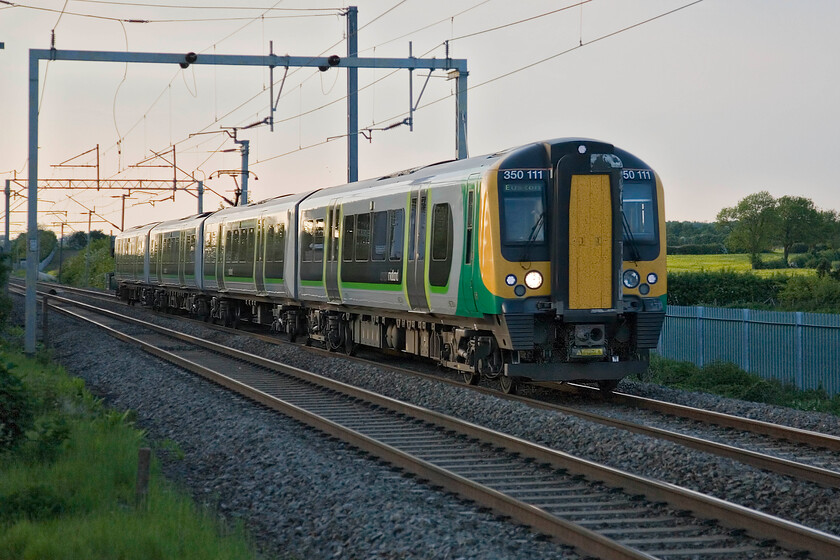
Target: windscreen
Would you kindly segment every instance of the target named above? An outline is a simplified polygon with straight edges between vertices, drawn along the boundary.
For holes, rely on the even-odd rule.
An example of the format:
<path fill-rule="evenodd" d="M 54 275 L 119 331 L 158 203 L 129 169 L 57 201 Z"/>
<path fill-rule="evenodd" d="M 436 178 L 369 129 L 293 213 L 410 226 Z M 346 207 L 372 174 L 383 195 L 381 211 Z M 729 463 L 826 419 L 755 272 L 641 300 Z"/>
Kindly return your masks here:
<path fill-rule="evenodd" d="M 532 182 L 526 182 L 506 183 L 502 185 L 503 243 L 509 245 L 541 243 L 545 241 L 544 197 L 545 184 L 542 180 Z"/>
<path fill-rule="evenodd" d="M 653 196 L 653 178 L 649 180 L 641 181 L 629 181 L 625 179 L 623 190 L 622 206 L 626 226 L 624 236 L 624 241 L 629 241 L 632 234 L 632 241 L 641 244 L 656 243 L 656 224 L 657 216 Z M 647 177 L 651 175 L 651 171 L 647 171 Z"/>

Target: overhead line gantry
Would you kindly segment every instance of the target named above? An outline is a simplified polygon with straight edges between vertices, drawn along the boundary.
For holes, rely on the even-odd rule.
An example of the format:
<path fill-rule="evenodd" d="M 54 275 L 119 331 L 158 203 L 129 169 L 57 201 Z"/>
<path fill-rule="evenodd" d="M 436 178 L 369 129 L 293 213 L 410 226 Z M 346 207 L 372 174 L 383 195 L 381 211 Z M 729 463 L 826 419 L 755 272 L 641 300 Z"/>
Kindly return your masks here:
<path fill-rule="evenodd" d="M 358 133 L 358 94 L 355 74 L 359 68 L 379 69 L 442 70 L 453 72 L 456 80 L 456 152 L 459 159 L 467 157 L 467 63 L 466 59 L 438 58 L 358 58 L 356 44 L 357 36 L 356 7 L 351 7 L 348 11 L 348 55 L 345 59 L 335 55 L 328 56 L 250 55 L 220 55 L 214 54 L 89 51 L 46 49 L 29 49 L 29 130 L 28 231 L 24 351 L 33 356 L 36 345 L 36 292 L 38 257 L 39 253 L 37 227 L 38 152 L 39 70 L 40 60 L 164 64 L 177 64 L 185 69 L 191 65 L 279 67 L 347 68 L 349 73 L 348 86 L 348 181 L 357 181 Z"/>

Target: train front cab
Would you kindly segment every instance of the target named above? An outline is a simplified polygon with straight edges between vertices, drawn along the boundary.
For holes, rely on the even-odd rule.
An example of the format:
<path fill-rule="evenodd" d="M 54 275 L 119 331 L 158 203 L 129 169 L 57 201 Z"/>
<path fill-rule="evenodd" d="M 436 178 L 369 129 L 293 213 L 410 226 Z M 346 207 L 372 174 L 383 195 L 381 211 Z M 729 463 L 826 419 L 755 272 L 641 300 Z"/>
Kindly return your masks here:
<path fill-rule="evenodd" d="M 496 294 L 500 324 L 494 336 L 506 355 L 503 387 L 520 378 L 537 381 L 592 381 L 611 389 L 623 377 L 646 370 L 648 350 L 655 347 L 664 314 L 665 278 L 664 221 L 661 185 L 652 170 L 637 158 L 608 144 L 586 140 L 562 140 L 522 148 L 502 159 L 497 172 L 488 176 L 482 238 L 482 279 L 489 292 Z M 626 195 L 633 195 L 625 202 L 632 215 L 622 212 L 622 185 Z M 487 221 L 497 207 L 498 231 Z"/>

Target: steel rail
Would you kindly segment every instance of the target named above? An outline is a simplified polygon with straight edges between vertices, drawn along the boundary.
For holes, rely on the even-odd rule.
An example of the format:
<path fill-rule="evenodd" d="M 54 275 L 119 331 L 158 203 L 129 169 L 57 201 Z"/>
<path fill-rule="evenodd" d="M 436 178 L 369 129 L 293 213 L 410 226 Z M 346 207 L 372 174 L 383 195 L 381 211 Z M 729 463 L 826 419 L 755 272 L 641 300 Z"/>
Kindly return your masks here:
<path fill-rule="evenodd" d="M 757 468 L 815 483 L 827 487 L 840 488 L 840 471 L 833 470 L 771 455 L 670 430 L 650 426 L 578 409 L 574 407 L 555 404 L 517 395 L 505 395 L 491 389 L 472 386 L 474 390 L 537 408 L 576 416 L 586 420 L 648 436 L 666 440 L 701 451 L 733 459 Z M 840 450 L 840 438 L 834 436 L 735 416 L 622 393 L 613 393 L 613 400 L 629 406 L 638 406 L 660 413 L 724 426 L 781 440 L 786 440 L 831 450 Z M 463 385 L 453 380 L 374 362 L 377 366 L 410 373 L 458 386 Z M 599 390 L 576 384 L 562 384 L 560 388 L 570 388 L 577 392 L 601 394 Z M 106 298 L 107 294 L 76 288 L 69 288 L 68 291 L 90 297 Z M 263 340 L 276 343 L 279 339 L 255 333 L 248 333 Z M 539 385 L 554 388 L 556 384 L 543 383 Z M 218 329 L 230 332 L 229 328 L 213 325 Z M 359 361 L 370 363 L 371 361 L 355 358 Z"/>
<path fill-rule="evenodd" d="M 656 557 L 626 546 L 579 525 L 555 517 L 540 509 L 412 456 L 386 444 L 340 425 L 229 377 L 119 331 L 82 315 L 54 306 L 61 313 L 94 324 L 119 340 L 136 346 L 153 355 L 216 383 L 307 425 L 374 455 L 402 469 L 487 507 L 498 513 L 515 519 L 564 543 L 601 558 L 623 560 L 656 560 Z M 306 379 L 310 374 L 251 354 L 233 351 L 241 359 L 247 359 L 270 369 Z M 183 341 L 225 352 L 231 349 L 192 337 L 137 320 L 132 322 Z M 333 382 L 324 384 L 336 390 L 352 387 Z M 373 394 L 357 393 L 357 398 L 364 398 Z M 330 381 L 323 377 L 320 381 Z"/>
<path fill-rule="evenodd" d="M 612 392 L 613 401 L 621 402 L 628 405 L 698 421 L 763 435 L 796 443 L 800 443 L 813 447 L 820 447 L 834 451 L 840 451 L 840 437 L 836 436 L 759 420 L 662 401 L 646 397 L 637 396 L 619 392 Z M 584 393 L 591 393 L 599 390 L 579 385 L 571 385 L 575 390 Z"/>
<path fill-rule="evenodd" d="M 771 455 L 670 430 L 654 427 L 578 409 L 574 407 L 555 404 L 517 395 L 505 395 L 491 389 L 473 386 L 474 390 L 537 408 L 576 416 L 586 420 L 648 436 L 666 440 L 701 451 L 736 460 L 742 463 L 779 474 L 813 482 L 826 487 L 840 488 L 840 471 L 833 470 Z M 622 393 L 613 393 L 613 400 L 629 406 L 638 406 L 664 414 L 721 425 L 739 430 L 835 451 L 840 449 L 840 438 L 834 436 L 735 416 Z M 453 380 L 374 362 L 377 366 L 410 373 L 458 386 L 463 385 Z M 596 389 L 576 384 L 562 384 L 561 389 L 569 387 L 578 392 L 601 393 Z M 91 297 L 105 297 L 106 294 L 70 287 L 68 291 Z M 248 333 L 263 340 L 276 343 L 279 339 L 255 333 Z M 228 328 L 214 325 L 215 328 L 229 332 Z M 557 384 L 539 384 L 553 388 Z M 359 361 L 370 363 L 371 361 L 355 358 Z"/>
<path fill-rule="evenodd" d="M 726 526 L 744 530 L 754 537 L 774 540 L 790 550 L 808 550 L 812 558 L 819 560 L 836 559 L 840 554 L 840 538 L 835 536 L 670 484 L 627 473 L 451 417 L 390 398 L 237 350 L 82 303 L 53 296 L 49 299 L 76 306 L 119 320 L 141 325 L 156 332 L 310 382 L 314 381 L 321 386 L 442 427 L 551 466 L 584 475 L 633 493 L 643 494 L 650 500 L 667 502 L 676 508 L 689 510 L 702 517 L 716 520 Z M 489 507 L 502 514 L 514 517 L 550 535 L 570 543 L 569 531 L 574 531 L 574 545 L 589 553 L 611 558 L 651 558 L 629 547 L 624 557 L 619 549 L 604 551 L 605 543 L 596 544 L 586 529 L 578 531 L 575 524 L 567 522 L 556 524 L 553 517 L 539 508 L 525 504 L 519 506 L 509 503 L 504 494 L 484 491 L 483 487 L 443 469 L 415 462 L 402 452 L 376 442 L 352 430 L 351 438 L 385 456 L 419 475 Z M 147 349 L 146 343 L 103 326 L 117 337 Z M 341 438 L 338 424 L 324 424 L 326 432 Z M 184 368 L 203 367 L 182 358 L 175 358 Z M 260 403 L 268 396 L 254 389 L 253 398 Z M 219 379 L 223 384 L 240 384 L 221 375 Z M 307 414 L 290 409 L 293 414 L 309 418 Z M 66 309 L 61 312 L 79 316 Z M 166 351 L 154 350 L 155 356 Z"/>

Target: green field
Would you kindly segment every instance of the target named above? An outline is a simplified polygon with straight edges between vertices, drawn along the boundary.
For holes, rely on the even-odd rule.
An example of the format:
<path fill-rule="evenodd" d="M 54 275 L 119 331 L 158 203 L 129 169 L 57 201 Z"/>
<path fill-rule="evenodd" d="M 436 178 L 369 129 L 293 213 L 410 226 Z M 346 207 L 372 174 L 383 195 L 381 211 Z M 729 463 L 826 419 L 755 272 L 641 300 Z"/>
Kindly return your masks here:
<path fill-rule="evenodd" d="M 763 277 L 772 276 L 778 274 L 805 276 L 815 275 L 815 269 L 800 269 L 792 268 L 752 270 L 748 254 L 716 254 L 714 255 L 668 255 L 667 260 L 668 272 L 686 272 L 719 271 L 725 270 L 739 272 L 752 272 Z M 764 260 L 777 259 L 781 257 L 781 253 L 767 253 L 762 256 Z"/>

